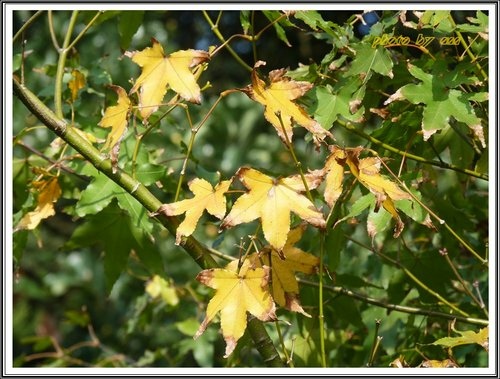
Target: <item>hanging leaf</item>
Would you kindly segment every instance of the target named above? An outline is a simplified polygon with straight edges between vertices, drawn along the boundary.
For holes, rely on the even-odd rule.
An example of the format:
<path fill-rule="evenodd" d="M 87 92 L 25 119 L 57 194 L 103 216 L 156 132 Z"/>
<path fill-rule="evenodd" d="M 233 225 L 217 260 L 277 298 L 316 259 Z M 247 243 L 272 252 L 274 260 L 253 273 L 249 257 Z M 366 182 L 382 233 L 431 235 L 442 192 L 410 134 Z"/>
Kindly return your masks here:
<path fill-rule="evenodd" d="M 34 210 L 25 214 L 18 224 L 15 230 L 24 230 L 22 229 L 32 230 L 36 228 L 42 220 L 54 215 L 55 215 L 54 203 L 58 200 L 61 195 L 61 191 L 57 177 L 52 177 L 51 179 L 36 181 L 32 183 L 33 190 L 38 193 L 37 205 Z"/>
<path fill-rule="evenodd" d="M 279 305 L 289 310 L 301 313 L 308 317 L 312 317 L 302 309 L 299 299 L 299 288 L 297 280 L 295 276 L 295 272 L 301 272 L 307 274 L 311 274 L 315 272 L 319 264 L 319 258 L 313 255 L 309 254 L 294 246 L 300 239 L 304 231 L 304 226 L 300 226 L 291 230 L 288 235 L 287 241 L 281 253 L 269 246 L 265 248 L 259 253 L 252 254 L 249 258 L 253 265 L 257 267 L 268 266 L 272 268 L 271 274 L 272 294 L 274 301 Z"/>
<path fill-rule="evenodd" d="M 294 213 L 309 223 L 323 229 L 326 225 L 322 213 L 317 210 L 312 202 L 300 192 L 306 191 L 302 179 L 299 175 L 278 179 L 274 179 L 252 168 L 244 167 L 239 169 L 236 175 L 243 184 L 249 191 L 237 199 L 230 212 L 222 222 L 221 228 L 228 228 L 243 223 L 250 222 L 260 217 L 262 225 L 265 238 L 275 250 L 281 251 L 285 244 L 290 227 L 290 212 Z M 309 189 L 314 189 L 321 183 L 322 173 L 317 171 L 304 175 Z"/>
<path fill-rule="evenodd" d="M 471 330 L 465 331 L 460 331 L 453 328 L 453 331 L 461 335 L 457 337 L 447 337 L 441 338 L 432 343 L 435 345 L 440 345 L 448 348 L 452 348 L 460 345 L 469 344 L 478 344 L 484 348 L 487 352 L 489 349 L 489 328 L 485 327 L 478 332 L 475 332 Z"/>
<path fill-rule="evenodd" d="M 268 289 L 269 275 L 269 267 L 252 268 L 249 261 L 245 261 L 238 272 L 238 261 L 233 261 L 223 269 L 208 269 L 199 273 L 196 279 L 201 283 L 216 290 L 215 294 L 207 306 L 206 316 L 195 335 L 195 339 L 201 335 L 215 315 L 220 312 L 222 334 L 226 343 L 225 359 L 233 352 L 239 339 L 243 336 L 247 325 L 247 318 L 246 311 L 262 321 L 271 321 L 276 319 L 275 310 L 275 305 Z"/>
<path fill-rule="evenodd" d="M 105 128 L 111 128 L 111 130 L 107 137 L 104 149 L 111 149 L 118 145 L 123 137 L 127 129 L 127 121 L 129 112 L 131 108 L 131 103 L 125 90 L 121 86 L 110 85 L 108 86 L 118 94 L 117 105 L 107 107 L 107 108 L 101 120 L 98 125 Z"/>
<path fill-rule="evenodd" d="M 201 90 L 192 71 L 193 68 L 209 59 L 209 53 L 201 50 L 181 50 L 168 55 L 165 54 L 163 48 L 159 42 L 153 38 L 152 41 L 152 47 L 148 47 L 141 51 L 127 52 L 124 54 L 142 68 L 142 72 L 129 93 L 136 93 L 140 88 L 139 97 L 139 103 L 141 115 L 145 121 L 153 112 L 157 110 L 159 105 L 162 101 L 168 87 L 177 93 L 187 101 L 198 104 L 201 102 Z"/>
<path fill-rule="evenodd" d="M 72 104 L 78 97 L 78 91 L 85 87 L 86 83 L 85 75 L 78 70 L 72 70 L 72 74 L 71 72 L 72 77 L 68 82 L 68 86 L 71 92 L 71 100 Z"/>
<path fill-rule="evenodd" d="M 189 184 L 189 189 L 194 193 L 195 197 L 168 204 L 163 204 L 156 213 L 162 213 L 169 216 L 179 215 L 186 212 L 185 220 L 178 226 L 176 233 L 176 245 L 180 244 L 182 237 L 192 235 L 201 216 L 205 210 L 212 215 L 220 219 L 223 218 L 226 212 L 226 200 L 224 194 L 229 188 L 231 181 L 227 180 L 220 182 L 214 189 L 208 181 L 196 177 Z"/>
<path fill-rule="evenodd" d="M 333 137 L 330 132 L 322 128 L 320 124 L 309 116 L 302 107 L 295 103 L 294 101 L 302 96 L 313 87 L 313 84 L 305 81 L 295 81 L 285 76 L 286 70 L 282 69 L 278 70 L 274 70 L 269 73 L 269 85 L 259 78 L 256 69 L 266 64 L 263 60 L 255 63 L 252 73 L 252 84 L 241 90 L 243 92 L 253 100 L 258 102 L 265 106 L 264 116 L 273 126 L 276 130 L 279 136 L 283 141 L 292 140 L 293 132 L 293 128 L 292 121 L 303 127 L 313 134 L 313 138 L 317 146 L 327 136 Z"/>
<path fill-rule="evenodd" d="M 326 184 L 324 194 L 325 200 L 330 207 L 333 207 L 335 203 L 340 196 L 343 189 L 342 184 L 344 176 L 344 168 L 346 161 L 346 156 L 345 151 L 337 146 L 330 147 L 331 153 L 325 164 L 326 177 L 325 180 Z"/>

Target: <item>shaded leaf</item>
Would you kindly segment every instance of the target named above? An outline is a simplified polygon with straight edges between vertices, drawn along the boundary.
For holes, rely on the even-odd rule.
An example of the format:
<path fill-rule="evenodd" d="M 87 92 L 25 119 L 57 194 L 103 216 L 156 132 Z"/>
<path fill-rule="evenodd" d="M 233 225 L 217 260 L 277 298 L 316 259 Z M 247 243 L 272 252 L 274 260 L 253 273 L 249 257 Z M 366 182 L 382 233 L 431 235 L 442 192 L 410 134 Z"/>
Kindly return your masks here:
<path fill-rule="evenodd" d="M 262 321 L 276 320 L 275 305 L 268 289 L 269 273 L 269 267 L 252 268 L 246 260 L 238 271 L 238 261 L 233 261 L 223 269 L 210 269 L 200 272 L 196 278 L 199 282 L 216 290 L 215 294 L 208 304 L 206 315 L 194 337 L 196 339 L 203 333 L 210 322 L 219 311 L 221 315 L 221 327 L 226 346 L 225 354 L 226 358 L 233 352 L 238 340 L 243 336 L 247 325 L 247 311 Z"/>
<path fill-rule="evenodd" d="M 42 220 L 54 215 L 55 215 L 54 203 L 58 200 L 61 195 L 61 191 L 57 177 L 53 177 L 46 180 L 34 181 L 32 184 L 33 189 L 38 192 L 37 205 L 34 210 L 25 214 L 16 227 L 15 230 L 21 230 L 23 229 L 32 230 L 36 228 Z"/>
<path fill-rule="evenodd" d="M 249 191 L 237 199 L 230 212 L 223 221 L 221 228 L 225 228 L 252 221 L 258 218 L 262 221 L 263 232 L 266 239 L 274 249 L 281 251 L 285 244 L 290 228 L 290 212 L 294 213 L 309 223 L 323 229 L 326 225 L 322 213 L 317 210 L 312 202 L 300 193 L 306 191 L 300 175 L 278 179 L 274 179 L 252 168 L 244 167 L 239 169 L 236 175 L 243 184 Z M 321 172 L 315 171 L 305 176 L 309 189 L 314 189 L 320 184 L 322 177 Z"/>
<path fill-rule="evenodd" d="M 71 74 L 72 78 L 68 81 L 68 86 L 70 90 L 71 94 L 71 102 L 73 102 L 78 98 L 78 94 L 79 90 L 85 87 L 86 83 L 85 75 L 78 70 L 72 70 Z"/>

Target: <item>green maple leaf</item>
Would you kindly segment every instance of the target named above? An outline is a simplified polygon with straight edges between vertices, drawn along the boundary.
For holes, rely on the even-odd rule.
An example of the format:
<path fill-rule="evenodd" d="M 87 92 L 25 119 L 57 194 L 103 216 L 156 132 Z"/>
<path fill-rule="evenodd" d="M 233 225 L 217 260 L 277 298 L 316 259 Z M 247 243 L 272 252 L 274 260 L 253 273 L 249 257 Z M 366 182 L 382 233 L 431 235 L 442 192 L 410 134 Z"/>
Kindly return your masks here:
<path fill-rule="evenodd" d="M 346 74 L 347 76 L 360 75 L 360 74 L 367 75 L 372 71 L 373 71 L 379 74 L 393 78 L 393 71 L 392 73 L 393 63 L 389 51 L 385 48 L 380 46 L 374 49 L 371 45 L 366 44 L 362 44 L 355 48 L 356 52 L 356 56 L 354 59 L 350 68 Z"/>
<path fill-rule="evenodd" d="M 483 101 L 487 100 L 487 96 L 482 93 L 470 94 L 454 88 L 469 81 L 459 70 L 449 71 L 443 64 L 436 63 L 432 74 L 425 72 L 418 67 L 411 64 L 408 65 L 409 73 L 422 82 L 418 84 L 408 84 L 402 87 L 385 102 L 386 105 L 392 101 L 405 99 L 414 104 L 424 104 L 421 128 L 423 132 L 424 140 L 427 140 L 436 132 L 443 129 L 449 125 L 451 117 L 460 122 L 464 123 L 470 128 L 474 135 L 481 143 L 484 148 L 486 146 L 483 129 L 481 121 L 476 115 L 471 103 L 472 100 L 477 101 Z"/>
<path fill-rule="evenodd" d="M 333 88 L 330 86 L 320 86 L 316 88 L 315 93 L 317 100 L 315 109 L 312 110 L 315 116 L 315 120 L 317 121 L 327 130 L 331 128 L 333 123 L 340 118 L 354 122 L 360 122 L 363 118 L 364 108 L 361 104 L 365 91 L 365 87 L 361 85 L 361 81 L 357 76 L 344 80 Z"/>
<path fill-rule="evenodd" d="M 144 264 L 154 273 L 160 273 L 162 266 L 162 262 L 153 245 L 150 241 L 145 232 L 140 228 L 133 225 L 133 221 L 127 212 L 123 210 L 114 201 L 98 213 L 87 217 L 85 223 L 77 227 L 73 233 L 70 239 L 65 245 L 65 249 L 74 249 L 86 246 L 91 246 L 96 244 L 102 247 L 104 254 L 104 269 L 106 280 L 106 284 L 109 291 L 111 290 L 114 284 L 127 265 L 129 254 L 133 249 Z"/>

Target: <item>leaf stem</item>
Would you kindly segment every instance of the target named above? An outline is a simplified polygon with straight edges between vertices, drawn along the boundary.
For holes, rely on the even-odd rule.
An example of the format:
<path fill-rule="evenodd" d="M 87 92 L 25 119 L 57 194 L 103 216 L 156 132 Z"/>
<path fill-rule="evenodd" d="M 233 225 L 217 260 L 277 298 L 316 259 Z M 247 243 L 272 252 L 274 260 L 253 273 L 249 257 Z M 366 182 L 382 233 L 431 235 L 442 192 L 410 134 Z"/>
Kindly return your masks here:
<path fill-rule="evenodd" d="M 211 27 L 212 31 L 223 44 L 226 44 L 226 41 L 224 37 L 220 31 L 218 27 L 218 22 L 220 18 L 220 14 L 216 24 L 214 24 L 207 12 L 208 11 L 202 11 L 204 17 Z M 234 57 L 239 64 L 243 66 L 246 70 L 251 72 L 252 71 L 252 67 L 245 63 L 241 58 L 229 45 L 225 45 L 230 54 Z"/>
<path fill-rule="evenodd" d="M 326 368 L 325 336 L 324 314 L 323 303 L 323 278 L 324 268 L 323 264 L 324 256 L 324 252 L 325 238 L 324 231 L 321 231 L 320 240 L 320 246 L 319 269 L 319 297 L 319 314 L 318 319 L 319 317 L 320 351 L 321 363 L 322 367 Z"/>
<path fill-rule="evenodd" d="M 13 37 L 12 43 L 13 42 L 14 43 L 34 21 L 44 12 L 40 10 L 39 10 L 28 19 L 21 27 L 16 33 Z"/>
<path fill-rule="evenodd" d="M 375 321 L 375 328 L 374 339 L 373 341 L 369 359 L 367 366 L 369 367 L 373 366 L 373 363 L 377 352 L 379 348 L 382 337 L 378 335 L 379 330 L 381 322 L 382 321 L 378 319 L 376 320 Z"/>
<path fill-rule="evenodd" d="M 323 284 L 324 289 L 337 294 L 345 296 L 370 304 L 393 311 L 404 313 L 421 315 L 451 320 L 455 319 L 460 322 L 476 325 L 485 326 L 489 324 L 488 320 L 469 317 L 463 317 L 448 313 L 441 312 L 396 304 L 389 303 L 384 300 L 376 299 L 350 290 L 340 286 L 332 286 Z M 304 279 L 298 279 L 299 283 L 309 286 L 319 287 L 319 283 Z"/>
<path fill-rule="evenodd" d="M 69 51 L 68 47 L 70 43 L 71 35 L 75 26 L 76 21 L 79 11 L 73 11 L 69 22 L 68 27 L 64 41 L 62 47 L 58 50 L 59 56 L 56 73 L 55 80 L 55 90 L 54 94 L 55 110 L 56 117 L 63 118 L 62 103 L 62 94 L 63 78 L 65 67 L 67 55 Z"/>

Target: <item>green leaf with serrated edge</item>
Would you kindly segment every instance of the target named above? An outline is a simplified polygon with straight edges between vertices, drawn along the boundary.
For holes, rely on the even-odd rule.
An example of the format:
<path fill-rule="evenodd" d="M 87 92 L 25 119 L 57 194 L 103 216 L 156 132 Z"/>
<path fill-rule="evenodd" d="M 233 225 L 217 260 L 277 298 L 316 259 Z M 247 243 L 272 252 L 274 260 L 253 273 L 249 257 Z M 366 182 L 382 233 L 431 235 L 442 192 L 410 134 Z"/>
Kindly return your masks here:
<path fill-rule="evenodd" d="M 335 224 L 336 225 L 341 222 L 347 219 L 358 216 L 360 214 L 367 208 L 376 203 L 375 195 L 371 194 L 373 193 L 369 193 L 365 195 L 356 200 L 351 207 L 350 212 L 345 216 L 337 221 Z"/>
<path fill-rule="evenodd" d="M 88 216 L 85 223 L 76 228 L 72 236 L 66 245 L 66 248 L 71 249 L 98 243 L 102 245 L 104 250 L 104 269 L 108 291 L 111 291 L 113 285 L 125 268 L 131 250 L 137 247 L 137 243 L 131 231 L 130 217 L 122 210 L 113 202 L 96 215 Z"/>
<path fill-rule="evenodd" d="M 379 46 L 375 48 L 368 44 L 360 44 L 356 48 L 356 55 L 349 70 L 346 72 L 346 76 L 361 75 L 359 74 L 367 75 L 372 71 L 385 76 L 392 78 L 394 73 L 392 72 L 393 64 L 389 51 L 386 47 Z"/>
<path fill-rule="evenodd" d="M 460 345 L 469 344 L 478 344 L 487 350 L 488 350 L 489 344 L 488 338 L 489 336 L 489 328 L 485 327 L 478 332 L 470 331 L 472 330 L 464 331 L 455 330 L 456 334 L 457 333 L 461 335 L 457 337 L 446 337 L 439 339 L 432 343 L 434 345 L 440 345 L 445 347 L 452 348 Z"/>
<path fill-rule="evenodd" d="M 122 11 L 119 16 L 118 28 L 120 37 L 120 49 L 124 50 L 128 49 L 133 37 L 136 33 L 141 25 L 143 21 L 145 11 L 135 10 L 133 11 Z"/>
<path fill-rule="evenodd" d="M 325 21 L 319 12 L 314 10 L 309 10 L 307 11 L 298 11 L 294 13 L 294 17 L 301 20 L 308 25 L 311 29 L 316 30 L 320 29 L 331 35 L 337 36 L 332 27 L 335 25 L 331 22 Z"/>
<path fill-rule="evenodd" d="M 240 14 L 240 23 L 243 29 L 244 34 L 247 34 L 251 26 L 250 19 L 251 10 L 243 10 L 239 12 Z"/>
<path fill-rule="evenodd" d="M 400 210 L 408 216 L 415 221 L 420 223 L 424 222 L 428 214 L 421 205 L 412 199 L 405 199 L 401 200 L 394 201 L 395 207 Z M 415 189 L 410 189 L 411 193 L 420 200 L 421 196 L 420 192 Z"/>
<path fill-rule="evenodd" d="M 149 233 L 153 231 L 153 224 L 149 217 L 145 208 L 134 198 L 118 185 L 105 175 L 97 171 L 94 167 L 89 164 L 84 168 L 84 174 L 95 177 L 92 181 L 82 193 L 80 199 L 75 206 L 75 212 L 80 218 L 91 214 L 95 214 L 103 210 L 114 198 L 118 199 L 119 207 L 129 212 L 134 225 L 141 228 Z"/>
<path fill-rule="evenodd" d="M 367 218 L 367 226 L 368 234 L 373 238 L 377 234 L 386 230 L 391 224 L 391 214 L 382 207 L 380 207 L 376 213 L 373 209 L 373 207 L 370 211 Z"/>
<path fill-rule="evenodd" d="M 418 67 L 410 64 L 409 69 L 410 74 L 423 82 L 419 84 L 409 84 L 402 87 L 386 101 L 386 104 L 394 100 L 400 100 L 402 97 L 414 104 L 425 104 L 422 120 L 422 129 L 425 141 L 436 132 L 448 126 L 451 117 L 468 125 L 474 134 L 479 140 L 484 147 L 485 143 L 481 121 L 476 115 L 467 97 L 467 94 L 459 90 L 447 88 L 445 79 L 448 75 L 441 74 L 443 68 L 442 64 L 437 63 L 438 68 L 433 68 L 436 74 L 428 74 Z"/>
<path fill-rule="evenodd" d="M 362 106 L 353 114 L 351 111 L 352 102 L 355 97 L 355 93 L 360 89 L 361 84 L 359 78 L 352 78 L 344 81 L 333 89 L 329 86 L 320 86 L 315 88 L 314 93 L 317 100 L 312 110 L 315 120 L 319 122 L 324 129 L 330 129 L 335 121 L 340 118 L 355 122 L 359 122 L 363 119 L 364 107 Z"/>
<path fill-rule="evenodd" d="M 278 11 L 272 10 L 262 10 L 263 14 L 269 19 L 269 21 L 273 22 L 273 26 L 279 39 L 283 41 L 287 46 L 291 46 L 291 45 L 287 38 L 285 30 L 282 26 L 288 26 L 286 27 L 295 26 L 286 18 L 282 18 L 282 13 Z M 274 21 L 280 17 L 280 21 L 274 23 Z"/>

